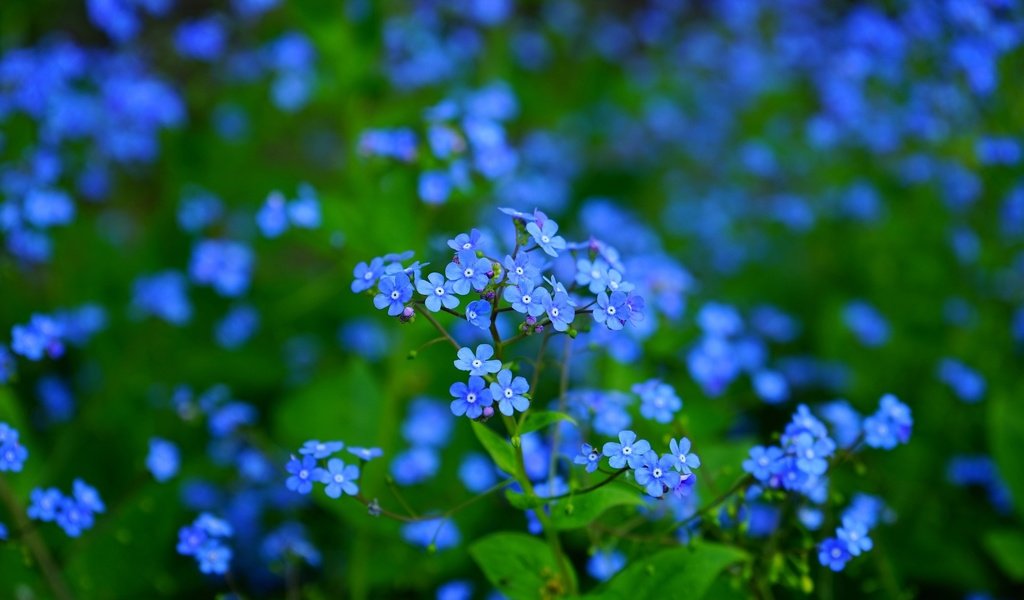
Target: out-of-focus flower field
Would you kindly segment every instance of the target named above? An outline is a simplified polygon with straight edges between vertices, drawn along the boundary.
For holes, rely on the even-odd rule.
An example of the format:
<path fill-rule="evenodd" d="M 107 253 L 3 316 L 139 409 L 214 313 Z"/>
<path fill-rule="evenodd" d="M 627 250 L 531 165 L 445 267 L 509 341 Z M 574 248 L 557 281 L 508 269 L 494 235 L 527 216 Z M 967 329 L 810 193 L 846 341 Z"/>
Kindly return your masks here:
<path fill-rule="evenodd" d="M 6 0 L 0 4 L 0 596 L 14 598 L 407 598 L 468 599 L 1024 598 L 1024 423 L 1024 49 L 1024 7 L 1017 0 L 763 1 L 293 0 Z"/>

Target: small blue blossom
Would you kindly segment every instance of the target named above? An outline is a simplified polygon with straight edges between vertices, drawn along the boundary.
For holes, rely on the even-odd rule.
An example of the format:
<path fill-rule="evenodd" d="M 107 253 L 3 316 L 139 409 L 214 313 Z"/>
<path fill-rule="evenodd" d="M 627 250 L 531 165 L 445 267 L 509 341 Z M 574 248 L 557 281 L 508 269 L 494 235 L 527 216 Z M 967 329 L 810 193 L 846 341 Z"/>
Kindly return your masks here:
<path fill-rule="evenodd" d="M 624 567 L 626 563 L 625 557 L 622 553 L 615 550 L 599 550 L 592 555 L 587 563 L 587 571 L 590 576 L 599 581 L 606 581 L 610 579 Z"/>
<path fill-rule="evenodd" d="M 176 271 L 164 271 L 153 275 L 140 277 L 133 283 L 133 298 L 132 305 L 133 309 L 142 315 L 152 315 L 174 325 L 182 325 L 188 322 L 192 315 L 192 306 L 189 300 L 187 290 L 187 281 L 183 274 Z"/>
<path fill-rule="evenodd" d="M 608 457 L 610 466 L 617 469 L 623 468 L 628 464 L 630 468 L 637 469 L 642 463 L 643 455 L 652 450 L 647 440 L 638 440 L 636 435 L 633 431 L 627 430 L 618 434 L 619 443 L 611 442 L 605 443 L 602 449 L 604 456 Z"/>
<path fill-rule="evenodd" d="M 333 458 L 327 462 L 327 470 L 323 480 L 326 485 L 325 490 L 326 495 L 331 498 L 339 498 L 343 492 L 348 495 L 356 495 L 359 491 L 355 480 L 359 479 L 360 471 L 358 465 L 346 465 L 341 459 Z"/>
<path fill-rule="evenodd" d="M 428 520 L 410 523 L 403 526 L 402 531 L 403 538 L 412 544 L 426 548 L 432 546 L 439 550 L 442 550 L 458 546 L 461 541 L 460 532 L 453 522 L 447 519 L 436 518 Z"/>
<path fill-rule="evenodd" d="M 679 483 L 681 477 L 679 472 L 675 470 L 676 458 L 672 455 L 666 454 L 659 458 L 655 452 L 649 451 L 644 454 L 638 468 L 634 470 L 635 481 L 640 485 L 644 486 L 648 495 L 658 498 L 664 495 L 665 491 L 674 489 Z"/>
<path fill-rule="evenodd" d="M 484 290 L 490 280 L 490 273 L 493 267 L 490 261 L 485 258 L 477 258 L 473 251 L 464 251 L 457 254 L 458 262 L 449 263 L 445 269 L 445 277 L 451 282 L 454 293 L 461 295 L 469 294 L 471 288 L 478 291 Z"/>
<path fill-rule="evenodd" d="M 837 572 L 842 571 L 851 556 L 844 543 L 836 538 L 829 538 L 821 543 L 819 547 L 819 561 L 822 566 L 827 566 L 833 571 Z"/>
<path fill-rule="evenodd" d="M 839 540 L 846 544 L 846 548 L 849 553 L 854 556 L 858 556 L 862 552 L 871 550 L 873 546 L 873 542 L 868 535 L 868 529 L 865 524 L 851 517 L 848 516 L 843 518 L 841 527 L 836 530 L 836 535 Z"/>
<path fill-rule="evenodd" d="M 216 537 L 231 537 L 234 533 L 233 527 L 226 520 L 209 513 L 201 513 L 193 523 L 198 527 L 205 531 L 209 536 Z"/>
<path fill-rule="evenodd" d="M 537 317 L 545 312 L 544 302 L 544 298 L 549 296 L 547 290 L 541 287 L 534 288 L 530 282 L 523 280 L 518 286 L 512 287 L 506 287 L 503 293 L 504 300 L 510 303 L 514 311 L 533 317 Z"/>
<path fill-rule="evenodd" d="M 789 396 L 789 391 L 788 384 L 785 378 L 781 373 L 771 370 L 760 370 L 752 375 L 752 380 L 755 391 L 760 398 L 767 403 L 774 404 L 785 402 Z"/>
<path fill-rule="evenodd" d="M 418 194 L 421 200 L 428 204 L 442 204 L 447 201 L 451 194 L 452 188 L 452 182 L 451 177 L 446 171 L 430 170 L 422 172 L 419 177 L 418 184 Z"/>
<path fill-rule="evenodd" d="M 388 308 L 388 316 L 396 316 L 402 314 L 406 304 L 413 296 L 413 287 L 406 275 L 387 275 L 380 278 L 379 291 L 372 301 L 377 309 Z"/>
<path fill-rule="evenodd" d="M 149 442 L 149 451 L 146 458 L 146 467 L 158 482 L 165 482 L 177 474 L 180 463 L 180 454 L 177 446 L 172 442 L 159 438 L 151 438 Z"/>
<path fill-rule="evenodd" d="M 178 542 L 176 547 L 177 553 L 187 556 L 195 556 L 207 541 L 210 538 L 204 529 L 195 525 L 188 525 L 180 529 L 178 535 Z"/>
<path fill-rule="evenodd" d="M 458 472 L 459 478 L 468 491 L 475 493 L 480 493 L 495 485 L 498 479 L 498 472 L 490 458 L 480 453 L 473 453 L 467 454 L 460 464 Z"/>
<path fill-rule="evenodd" d="M 456 416 L 465 415 L 472 419 L 478 418 L 483 414 L 484 408 L 492 405 L 493 401 L 492 392 L 486 386 L 484 379 L 478 376 L 471 376 L 468 383 L 459 382 L 453 383 L 450 387 L 450 394 L 455 398 L 450 404 L 451 411 Z"/>
<path fill-rule="evenodd" d="M 754 446 L 749 453 L 749 458 L 744 461 L 742 465 L 743 469 L 755 477 L 758 481 L 765 482 L 777 471 L 776 463 L 782 458 L 784 453 L 780 448 L 773 446 L 766 447 L 762 446 Z"/>
<path fill-rule="evenodd" d="M 65 497 L 60 501 L 55 519 L 57 523 L 65 532 L 70 537 L 76 537 L 80 536 L 82 532 L 92 527 L 94 520 L 93 512 L 73 498 Z"/>
<path fill-rule="evenodd" d="M 501 361 L 496 359 L 490 360 L 494 353 L 493 347 L 488 344 L 481 344 L 477 346 L 475 353 L 469 348 L 464 347 L 457 352 L 458 358 L 453 364 L 458 370 L 467 371 L 474 376 L 484 376 L 490 374 L 497 373 L 501 368 Z"/>
<path fill-rule="evenodd" d="M 449 309 L 453 309 L 458 306 L 460 301 L 458 297 L 453 294 L 452 283 L 447 281 L 440 273 L 430 273 L 426 280 L 421 279 L 416 282 L 416 286 L 417 292 L 426 296 L 425 304 L 428 309 L 433 312 L 438 312 L 442 306 Z"/>
<path fill-rule="evenodd" d="M 865 419 L 863 427 L 865 438 L 865 443 L 869 446 L 875 448 L 891 449 L 900 443 L 908 442 L 912 430 L 913 422 L 910 409 L 891 394 L 887 394 L 881 399 L 879 408 L 876 413 Z"/>
<path fill-rule="evenodd" d="M 517 286 L 527 281 L 529 285 L 534 285 L 539 281 L 541 274 L 539 267 L 533 264 L 530 258 L 530 253 L 524 252 L 519 252 L 516 257 L 506 256 L 503 262 L 505 272 L 507 280 L 511 285 Z"/>
<path fill-rule="evenodd" d="M 56 518 L 57 512 L 64 497 L 62 493 L 56 488 L 34 488 L 30 494 L 30 504 L 27 510 L 28 517 L 34 520 L 46 522 L 53 522 Z"/>
<path fill-rule="evenodd" d="M 581 447 L 580 453 L 574 457 L 574 463 L 580 465 L 586 465 L 585 470 L 589 473 L 594 472 L 598 467 L 601 456 L 600 452 L 589 444 L 584 443 Z"/>
<path fill-rule="evenodd" d="M 481 250 L 481 232 L 474 228 L 468 233 L 462 233 L 447 242 L 448 247 L 457 252 Z"/>
<path fill-rule="evenodd" d="M 542 306 L 555 330 L 561 332 L 567 331 L 575 317 L 575 309 L 570 298 L 566 292 L 557 292 L 553 297 L 549 294 L 545 293 L 541 299 Z"/>
<path fill-rule="evenodd" d="M 609 296 L 606 292 L 601 292 L 597 298 L 597 303 L 598 307 L 594 309 L 593 315 L 594 321 L 600 324 L 604 324 L 609 330 L 620 330 L 629 316 L 626 311 L 626 294 L 622 292 L 614 292 Z"/>
<path fill-rule="evenodd" d="M 28 455 L 27 449 L 19 443 L 17 430 L 11 427 L 6 423 L 0 421 L 0 472 L 7 471 L 20 472 Z"/>
<path fill-rule="evenodd" d="M 319 440 L 310 440 L 305 442 L 299 450 L 300 455 L 311 455 L 316 459 L 321 459 L 326 458 L 342 450 L 345 446 L 343 442 L 339 441 L 329 441 L 323 442 Z"/>
<path fill-rule="evenodd" d="M 526 230 L 533 238 L 536 243 L 544 252 L 553 257 L 558 257 L 558 251 L 566 249 L 566 242 L 563 237 L 556 235 L 559 228 L 557 224 L 552 220 L 546 219 L 531 222 L 526 225 Z"/>
<path fill-rule="evenodd" d="M 476 300 L 468 304 L 466 308 L 466 318 L 468 322 L 477 327 L 485 330 L 489 328 L 492 309 L 491 304 L 484 300 Z"/>
<path fill-rule="evenodd" d="M 254 259 L 254 254 L 250 247 L 242 243 L 224 240 L 202 240 L 194 246 L 189 268 L 190 277 L 197 283 L 211 286 L 220 295 L 228 297 L 236 297 L 245 293 L 249 288 Z"/>
<path fill-rule="evenodd" d="M 428 447 L 414 447 L 395 456 L 390 465 L 390 470 L 396 482 L 401 485 L 411 485 L 423 482 L 433 477 L 436 473 L 440 465 L 440 460 L 436 451 Z"/>
<path fill-rule="evenodd" d="M 223 575 L 229 570 L 232 557 L 232 550 L 225 545 L 217 541 L 209 541 L 198 550 L 195 555 L 199 565 L 200 572 L 207 574 Z"/>
<path fill-rule="evenodd" d="M 105 506 L 97 490 L 80 479 L 73 480 L 73 497 L 80 506 L 93 513 L 101 513 L 105 512 Z"/>
<path fill-rule="evenodd" d="M 256 215 L 256 223 L 264 237 L 272 239 L 281 235 L 287 231 L 289 225 L 286 207 L 286 201 L 284 195 L 277 191 L 273 191 L 268 196 L 263 205 Z"/>
<path fill-rule="evenodd" d="M 11 349 L 14 353 L 33 361 L 40 361 L 45 354 L 51 358 L 58 358 L 64 354 L 64 345 L 62 339 L 64 335 L 63 327 L 57 321 L 48 315 L 34 314 L 27 325 L 16 325 L 12 327 L 11 334 L 12 338 Z"/>
<path fill-rule="evenodd" d="M 499 410 L 503 415 L 510 416 L 516 411 L 523 412 L 529 408 L 530 402 L 524 395 L 529 391 L 529 385 L 524 377 L 518 376 L 513 379 L 513 375 L 510 369 L 502 369 L 497 375 L 497 381 L 490 384 L 490 392 L 493 399 L 497 401 Z"/>
<path fill-rule="evenodd" d="M 692 470 L 699 468 L 701 464 L 700 458 L 696 454 L 690 453 L 691 445 L 691 441 L 685 437 L 677 441 L 674 439 L 670 440 L 669 446 L 671 453 L 677 460 L 676 468 L 682 473 L 688 475 L 692 473 Z"/>
<path fill-rule="evenodd" d="M 315 190 L 307 184 L 304 184 L 299 187 L 299 197 L 290 201 L 287 206 L 288 216 L 291 224 L 297 227 L 305 229 L 313 229 L 317 228 L 321 225 L 322 219 L 320 203 Z"/>
<path fill-rule="evenodd" d="M 286 465 L 287 472 L 291 474 L 286 481 L 286 487 L 290 490 L 303 494 L 308 494 L 312 491 L 313 483 L 323 483 L 326 472 L 323 469 L 317 466 L 317 461 L 311 455 L 307 455 L 300 458 L 293 456 Z"/>
<path fill-rule="evenodd" d="M 632 391 L 641 397 L 640 411 L 642 416 L 660 423 L 670 423 L 673 417 L 682 407 L 682 402 L 672 387 L 657 379 L 652 379 L 633 386 Z"/>
<path fill-rule="evenodd" d="M 369 264 L 362 262 L 358 263 L 353 272 L 354 279 L 351 285 L 352 292 L 357 293 L 363 292 L 373 287 L 384 272 L 384 260 L 378 257 L 371 260 Z"/>
<path fill-rule="evenodd" d="M 579 258 L 576 264 L 576 275 L 575 279 L 576 283 L 582 286 L 588 286 L 591 293 L 596 294 L 607 290 L 609 282 L 609 266 L 603 259 L 597 258 L 593 261 L 583 258 Z"/>

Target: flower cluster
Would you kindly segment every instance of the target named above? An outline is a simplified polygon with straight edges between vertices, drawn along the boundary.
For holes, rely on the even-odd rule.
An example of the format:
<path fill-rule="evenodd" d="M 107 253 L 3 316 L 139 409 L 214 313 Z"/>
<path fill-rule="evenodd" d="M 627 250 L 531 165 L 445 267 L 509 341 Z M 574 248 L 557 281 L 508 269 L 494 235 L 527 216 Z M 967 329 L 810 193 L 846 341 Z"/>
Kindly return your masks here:
<path fill-rule="evenodd" d="M 96 489 L 79 479 L 73 481 L 73 493 L 66 497 L 58 488 L 34 488 L 30 495 L 30 504 L 27 511 L 29 518 L 43 522 L 55 522 L 71 537 L 78 537 L 82 532 L 91 528 L 95 520 L 95 515 L 106 511 L 105 505 Z"/>
<path fill-rule="evenodd" d="M 28 456 L 28 451 L 19 441 L 19 434 L 17 430 L 11 427 L 5 422 L 0 422 L 0 471 L 10 471 L 17 472 L 21 471 Z"/>
<path fill-rule="evenodd" d="M 689 495 L 696 482 L 696 477 L 693 471 L 700 467 L 701 462 L 697 455 L 690 452 L 691 444 L 689 438 L 672 439 L 669 444 L 670 452 L 658 455 L 647 440 L 637 439 L 635 432 L 625 429 L 618 434 L 618 442 L 608 442 L 603 445 L 600 455 L 590 444 L 583 444 L 579 453 L 574 459 L 574 464 L 583 465 L 589 473 L 597 469 L 602 456 L 608 459 L 609 466 L 615 469 L 630 469 L 637 484 L 641 485 L 649 496 L 659 498 L 669 493 L 682 497 Z"/>
<path fill-rule="evenodd" d="M 320 204 L 315 191 L 310 185 L 304 184 L 299 187 L 298 198 L 288 201 L 283 194 L 277 191 L 271 192 L 263 205 L 256 214 L 256 223 L 264 237 L 271 238 L 279 237 L 291 227 L 303 229 L 314 229 L 320 226 L 322 220 L 321 215 Z"/>
<path fill-rule="evenodd" d="M 870 530 L 875 527 L 881 517 L 882 507 L 873 497 L 860 496 L 842 513 L 841 526 L 835 530 L 835 537 L 829 538 L 820 543 L 818 547 L 818 556 L 820 564 L 836 572 L 841 571 L 852 558 L 872 549 L 873 543 L 869 535 Z"/>
<path fill-rule="evenodd" d="M 331 498 L 339 498 L 343 493 L 352 497 L 360 492 L 356 482 L 360 475 L 359 465 L 347 465 L 341 458 L 330 458 L 345 447 L 344 442 L 336 441 L 322 442 L 318 440 L 309 440 L 298 450 L 301 458 L 293 455 L 286 465 L 286 469 L 290 475 L 285 482 L 288 489 L 303 495 L 311 493 L 314 483 L 324 484 L 326 495 Z M 356 448 L 349 448 L 349 452 L 358 457 L 363 462 L 380 454 L 372 449 Z M 326 468 L 319 466 L 322 459 L 327 459 Z"/>
<path fill-rule="evenodd" d="M 228 522 L 208 513 L 201 513 L 192 524 L 184 526 L 180 529 L 178 535 L 177 552 L 184 556 L 194 556 L 201 573 L 223 575 L 229 571 L 233 553 L 232 549 L 224 542 L 234 535 L 234 529 Z"/>

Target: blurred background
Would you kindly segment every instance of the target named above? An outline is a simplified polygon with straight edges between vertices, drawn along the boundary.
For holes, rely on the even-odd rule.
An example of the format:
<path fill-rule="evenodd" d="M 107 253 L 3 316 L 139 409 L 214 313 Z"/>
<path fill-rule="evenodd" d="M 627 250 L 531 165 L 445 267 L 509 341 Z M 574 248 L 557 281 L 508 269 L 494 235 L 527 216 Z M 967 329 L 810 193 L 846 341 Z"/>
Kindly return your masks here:
<path fill-rule="evenodd" d="M 894 393 L 912 408 L 916 426 L 910 444 L 890 452 L 864 452 L 832 477 L 832 500 L 842 506 L 859 492 L 877 496 L 887 508 L 872 551 L 835 575 L 820 567 L 811 547 L 828 533 L 769 507 L 747 507 L 717 523 L 712 537 L 761 554 L 752 571 L 724 571 L 706 597 L 1024 598 L 1024 471 L 1015 455 L 1024 442 L 1020 357 L 1024 344 L 1024 205 L 1021 7 L 1015 0 L 833 2 L 740 0 L 612 2 L 497 0 L 369 1 L 4 0 L 0 15 L 0 420 L 16 428 L 30 455 L 22 471 L 0 473 L 22 510 L 33 489 L 89 481 L 107 503 L 92 529 L 72 538 L 49 522 L 34 525 L 75 598 L 193 597 L 494 597 L 466 545 L 489 532 L 527 529 L 527 518 L 496 494 L 457 514 L 447 544 L 384 519 L 372 519 L 358 502 L 292 494 L 283 486 L 287 457 L 309 438 L 383 449 L 359 479 L 365 494 L 393 507 L 389 479 L 419 511 L 446 510 L 498 480 L 467 423 L 446 413 L 453 358 L 446 344 L 415 350 L 436 335 L 423 322 L 401 325 L 350 289 L 355 264 L 389 253 L 415 250 L 417 259 L 439 265 L 451 260 L 448 238 L 477 227 L 491 240 L 511 240 L 512 224 L 496 207 L 543 210 L 576 242 L 595 238 L 615 247 L 649 303 L 647 320 L 615 337 L 593 332 L 552 348 L 553 357 L 570 354 L 579 411 L 628 418 L 649 439 L 667 434 L 614 395 L 655 376 L 672 385 L 684 402 L 678 423 L 704 462 L 698 497 L 709 500 L 735 480 L 751 445 L 769 443 L 802 402 L 821 416 L 873 412 L 882 393 Z M 207 510 L 234 524 L 232 580 L 202 575 L 176 548 L 179 530 Z M 0 585 L 11 598 L 50 596 L 8 503 L 0 511 L 9 539 L 0 543 Z M 564 535 L 584 591 L 606 578 L 593 564 L 595 549 L 615 548 L 628 563 L 651 548 L 596 525 Z M 46 316 L 62 331 L 33 358 L 15 328 L 43 328 Z M 709 334 L 702 313 L 736 319 L 725 340 Z M 533 394 L 541 407 L 559 395 L 554 367 Z M 558 443 L 539 435 L 531 443 L 542 460 Z M 625 512 L 602 519 L 613 526 L 630 518 Z"/>

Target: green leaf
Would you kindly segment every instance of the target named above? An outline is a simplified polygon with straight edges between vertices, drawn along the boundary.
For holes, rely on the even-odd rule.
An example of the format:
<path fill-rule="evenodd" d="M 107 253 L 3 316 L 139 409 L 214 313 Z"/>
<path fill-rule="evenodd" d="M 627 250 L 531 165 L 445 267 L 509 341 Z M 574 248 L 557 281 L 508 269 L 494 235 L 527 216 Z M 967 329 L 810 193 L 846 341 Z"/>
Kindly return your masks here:
<path fill-rule="evenodd" d="M 606 511 L 617 506 L 637 506 L 643 504 L 640 491 L 625 484 L 621 484 L 616 482 L 583 494 L 576 495 L 551 503 L 550 512 L 554 527 L 562 530 L 583 527 L 592 522 Z"/>
<path fill-rule="evenodd" d="M 505 494 L 507 499 L 512 506 L 521 510 L 527 510 L 536 508 L 542 506 L 545 502 L 542 498 L 536 497 L 529 497 L 522 493 L 509 490 L 506 490 Z"/>
<path fill-rule="evenodd" d="M 1008 394 L 993 395 L 988 409 L 989 427 L 992 453 L 1001 475 L 1010 491 L 1019 514 L 1024 515 L 1024 469 L 1019 468 L 1019 449 L 1024 446 L 1024 412 L 1016 407 L 1017 399 Z"/>
<path fill-rule="evenodd" d="M 519 479 L 520 473 L 514 449 L 511 444 L 485 425 L 472 420 L 471 425 L 476 436 L 495 463 L 501 470 Z"/>
<path fill-rule="evenodd" d="M 1017 531 L 994 530 L 987 533 L 983 540 L 984 546 L 995 561 L 1009 577 L 1015 581 L 1024 581 L 1024 533 Z"/>
<path fill-rule="evenodd" d="M 576 421 L 570 415 L 557 411 L 537 411 L 528 413 L 525 419 L 519 430 L 519 434 L 522 435 L 539 430 L 560 421 L 566 421 L 576 425 Z"/>
<path fill-rule="evenodd" d="M 727 567 L 748 558 L 746 553 L 735 547 L 710 543 L 703 543 L 693 548 L 676 548 L 662 551 L 645 558 L 638 559 L 613 578 L 603 589 L 585 596 L 587 600 L 628 600 L 636 598 L 671 597 L 676 600 L 697 600 L 704 596 L 721 571 Z"/>
<path fill-rule="evenodd" d="M 570 564 L 566 561 L 566 568 L 573 581 L 571 586 L 563 581 L 555 557 L 548 546 L 537 538 L 523 533 L 501 532 L 485 536 L 468 547 L 470 554 L 480 567 L 489 582 L 511 600 L 531 600 L 564 596 L 570 588 L 575 588 L 575 575 Z"/>

